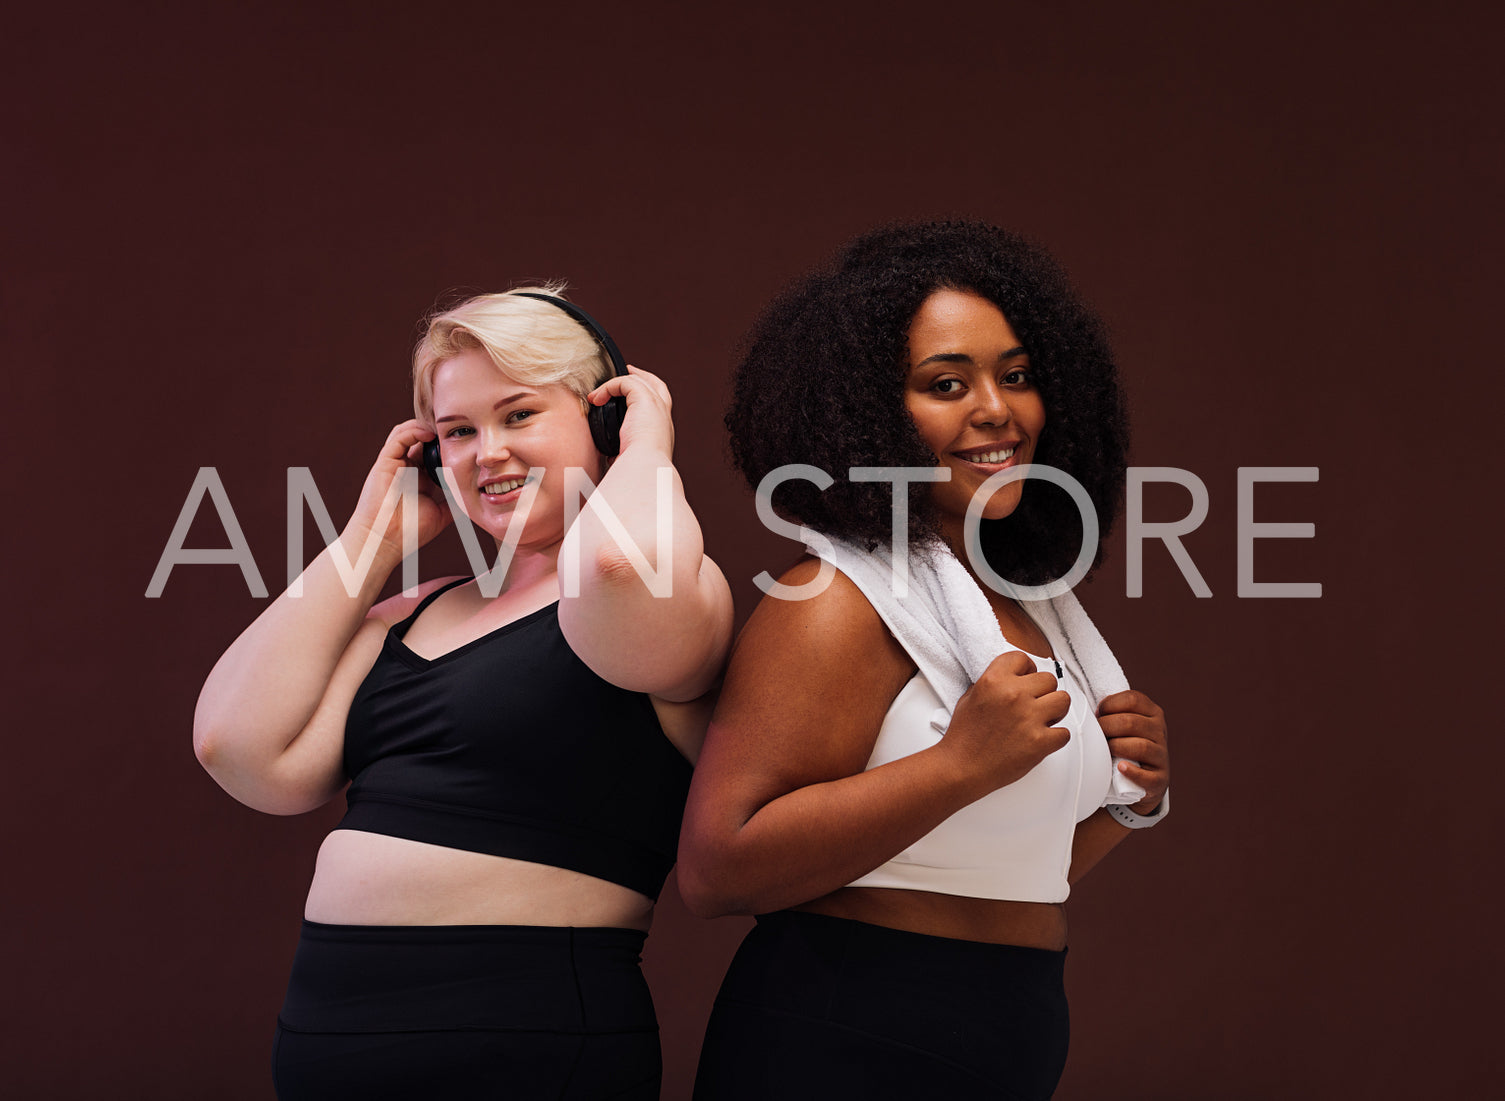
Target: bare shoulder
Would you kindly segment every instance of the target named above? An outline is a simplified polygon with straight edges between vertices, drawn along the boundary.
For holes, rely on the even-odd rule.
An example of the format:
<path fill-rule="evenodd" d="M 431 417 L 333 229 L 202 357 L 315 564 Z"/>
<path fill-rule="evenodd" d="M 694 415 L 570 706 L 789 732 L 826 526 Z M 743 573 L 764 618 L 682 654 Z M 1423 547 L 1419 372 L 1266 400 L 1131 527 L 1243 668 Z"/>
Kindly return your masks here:
<path fill-rule="evenodd" d="M 821 654 L 833 664 L 856 660 L 864 666 L 906 677 L 914 672 L 914 665 L 860 589 L 838 570 L 820 593 L 797 600 L 767 595 L 756 608 L 736 645 L 739 652 L 747 645 L 761 646 L 771 644 L 780 650 Z M 822 564 L 818 559 L 805 555 L 778 579 L 782 585 L 801 588 L 817 580 Z"/>
<path fill-rule="evenodd" d="M 882 716 L 916 667 L 856 585 L 838 571 L 821 593 L 798 601 L 768 596 L 758 605 L 735 645 L 722 696 L 721 718 L 742 712 L 754 724 L 770 723 L 777 712 L 834 722 L 876 734 Z M 821 563 L 809 557 L 801 559 L 779 579 L 786 586 L 806 585 L 817 578 Z"/>
<path fill-rule="evenodd" d="M 463 575 L 454 575 L 425 581 L 414 587 L 403 591 L 376 604 L 367 615 L 368 624 L 374 621 L 384 631 L 408 617 L 423 600 L 439 588 L 461 579 Z"/>

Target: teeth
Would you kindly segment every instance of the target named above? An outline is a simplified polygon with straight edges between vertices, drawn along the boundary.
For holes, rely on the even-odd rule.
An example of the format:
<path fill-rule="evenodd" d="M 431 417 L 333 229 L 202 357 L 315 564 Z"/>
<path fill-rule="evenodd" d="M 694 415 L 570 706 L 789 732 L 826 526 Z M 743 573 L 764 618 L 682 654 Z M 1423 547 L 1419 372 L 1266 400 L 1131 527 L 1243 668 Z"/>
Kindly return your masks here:
<path fill-rule="evenodd" d="M 506 482 L 496 483 L 483 487 L 483 495 L 501 495 L 522 487 L 527 479 L 515 479 Z"/>
<path fill-rule="evenodd" d="M 1011 449 L 981 453 L 975 453 L 967 457 L 972 461 L 982 463 L 999 463 L 1008 460 L 1014 453 L 1016 449 Z"/>

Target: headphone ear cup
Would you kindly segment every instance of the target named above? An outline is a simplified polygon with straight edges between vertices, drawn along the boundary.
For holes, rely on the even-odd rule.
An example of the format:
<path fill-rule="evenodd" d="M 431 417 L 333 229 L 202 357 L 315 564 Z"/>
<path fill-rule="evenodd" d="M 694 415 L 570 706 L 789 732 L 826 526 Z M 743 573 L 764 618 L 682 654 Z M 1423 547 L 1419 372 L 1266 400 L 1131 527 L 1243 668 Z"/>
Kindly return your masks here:
<path fill-rule="evenodd" d="M 588 420 L 594 444 L 599 452 L 608 457 L 614 457 L 620 453 L 620 427 L 625 416 L 627 402 L 625 397 L 618 395 L 610 398 L 604 405 L 598 406 L 592 405 L 588 412 Z"/>
<path fill-rule="evenodd" d="M 422 462 L 424 469 L 431 480 L 442 488 L 444 484 L 440 470 L 442 463 L 439 443 L 437 439 L 423 443 L 422 456 Z"/>

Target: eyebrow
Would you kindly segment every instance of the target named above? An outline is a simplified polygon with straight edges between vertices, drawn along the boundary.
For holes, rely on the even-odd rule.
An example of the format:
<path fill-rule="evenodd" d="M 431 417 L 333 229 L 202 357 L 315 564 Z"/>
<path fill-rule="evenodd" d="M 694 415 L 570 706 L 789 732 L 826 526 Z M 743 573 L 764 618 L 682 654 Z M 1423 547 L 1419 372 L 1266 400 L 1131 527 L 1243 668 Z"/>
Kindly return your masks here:
<path fill-rule="evenodd" d="M 492 410 L 496 411 L 511 403 L 537 397 L 538 395 L 531 391 L 515 393 L 498 401 L 493 405 Z M 437 418 L 435 422 L 436 426 L 449 421 L 466 419 L 463 415 L 453 414 Z"/>
<path fill-rule="evenodd" d="M 928 357 L 916 364 L 910 369 L 916 369 L 931 363 L 970 363 L 974 362 L 971 357 L 963 353 L 939 353 Z M 999 362 L 1028 354 L 1022 346 L 1017 346 L 1001 353 L 998 357 Z"/>

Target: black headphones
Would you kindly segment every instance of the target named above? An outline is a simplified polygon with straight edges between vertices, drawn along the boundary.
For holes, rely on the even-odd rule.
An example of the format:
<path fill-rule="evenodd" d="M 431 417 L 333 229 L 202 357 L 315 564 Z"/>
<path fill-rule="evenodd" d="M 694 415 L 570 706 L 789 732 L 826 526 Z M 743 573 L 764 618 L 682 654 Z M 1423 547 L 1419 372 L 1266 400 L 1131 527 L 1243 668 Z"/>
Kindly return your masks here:
<path fill-rule="evenodd" d="M 626 413 L 627 403 L 625 396 L 614 395 L 603 405 L 588 404 L 587 418 L 594 444 L 599 452 L 613 458 L 620 452 L 620 428 Z M 512 294 L 545 301 L 561 309 L 586 329 L 603 349 L 612 365 L 614 376 L 626 376 L 628 372 L 625 361 L 611 336 L 583 309 L 562 299 L 538 292 L 519 291 Z M 424 443 L 422 459 L 424 468 L 435 483 L 442 487 L 440 447 L 437 439 Z"/>

